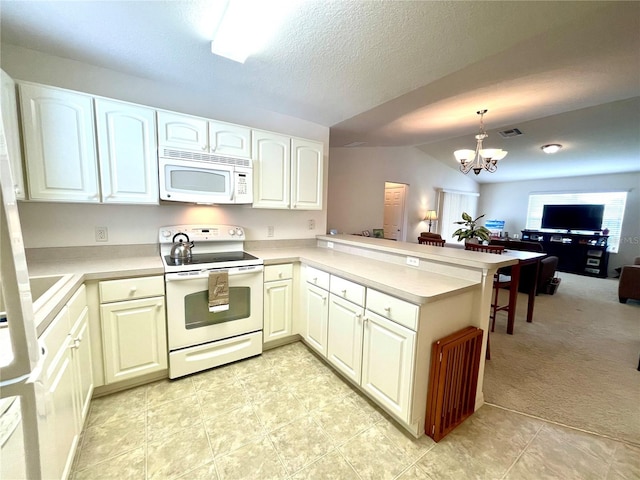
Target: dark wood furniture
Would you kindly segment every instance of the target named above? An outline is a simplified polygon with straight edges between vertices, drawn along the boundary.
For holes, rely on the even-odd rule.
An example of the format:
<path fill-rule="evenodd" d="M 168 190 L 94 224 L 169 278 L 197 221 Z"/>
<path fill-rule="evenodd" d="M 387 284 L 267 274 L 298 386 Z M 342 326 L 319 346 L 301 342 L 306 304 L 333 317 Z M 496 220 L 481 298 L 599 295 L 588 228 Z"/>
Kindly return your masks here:
<path fill-rule="evenodd" d="M 425 237 L 420 236 L 419 238 L 418 236 L 418 243 L 421 244 L 437 246 L 445 247 L 444 246 L 446 242 L 444 239 L 440 239 Z"/>
<path fill-rule="evenodd" d="M 593 234 L 554 233 L 531 230 L 522 230 L 522 241 L 539 243 L 548 256 L 558 256 L 558 270 L 571 273 L 607 278 L 609 254 L 607 251 L 608 235 Z"/>
<path fill-rule="evenodd" d="M 630 265 L 626 265 L 622 267 L 619 283 L 618 294 L 620 303 L 626 303 L 628 299 L 640 300 L 640 257 L 636 257 L 634 260 L 634 264 Z"/>

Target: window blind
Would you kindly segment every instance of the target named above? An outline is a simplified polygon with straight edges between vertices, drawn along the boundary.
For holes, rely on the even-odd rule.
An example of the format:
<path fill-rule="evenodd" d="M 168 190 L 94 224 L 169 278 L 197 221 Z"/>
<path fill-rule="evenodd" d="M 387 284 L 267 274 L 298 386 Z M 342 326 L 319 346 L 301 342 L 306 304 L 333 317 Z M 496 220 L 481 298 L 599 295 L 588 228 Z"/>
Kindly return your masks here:
<path fill-rule="evenodd" d="M 459 192 L 453 191 L 439 190 L 439 204 L 440 208 L 439 217 L 439 232 L 443 238 L 448 242 L 455 243 L 464 243 L 458 242 L 457 238 L 452 237 L 453 233 L 461 226 L 453 223 L 461 220 L 463 211 L 475 218 L 477 214 L 477 207 L 479 194 L 470 192 Z"/>
<path fill-rule="evenodd" d="M 602 229 L 609 228 L 608 251 L 617 253 L 619 248 L 624 212 L 626 204 L 627 192 L 573 192 L 571 193 L 535 193 L 529 195 L 529 199 L 526 226 L 527 229 L 536 230 L 541 230 L 541 225 L 543 209 L 544 205 L 551 204 L 563 205 L 572 204 L 605 204 L 603 219 Z M 547 232 L 552 230 L 545 229 Z"/>

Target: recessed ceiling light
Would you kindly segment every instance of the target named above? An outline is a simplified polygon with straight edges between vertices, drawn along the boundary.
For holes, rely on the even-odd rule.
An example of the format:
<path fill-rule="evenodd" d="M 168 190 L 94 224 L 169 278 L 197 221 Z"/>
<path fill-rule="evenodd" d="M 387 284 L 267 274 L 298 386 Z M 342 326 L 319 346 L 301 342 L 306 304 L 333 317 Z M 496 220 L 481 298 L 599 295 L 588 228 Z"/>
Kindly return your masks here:
<path fill-rule="evenodd" d="M 542 146 L 541 149 L 544 153 L 548 154 L 552 154 L 558 152 L 562 147 L 562 145 L 558 144 L 548 144 Z"/>

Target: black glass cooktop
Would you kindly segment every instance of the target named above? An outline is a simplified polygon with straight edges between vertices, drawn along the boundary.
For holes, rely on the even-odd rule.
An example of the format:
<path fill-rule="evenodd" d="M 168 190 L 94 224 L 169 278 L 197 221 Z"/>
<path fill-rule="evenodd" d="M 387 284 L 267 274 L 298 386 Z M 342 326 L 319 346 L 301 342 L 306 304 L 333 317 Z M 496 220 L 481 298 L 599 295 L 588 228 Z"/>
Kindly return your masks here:
<path fill-rule="evenodd" d="M 245 252 L 242 251 L 238 252 L 229 252 L 207 253 L 194 254 L 189 258 L 182 258 L 174 259 L 167 255 L 164 257 L 167 264 L 176 266 L 189 265 L 212 264 L 228 262 L 254 260 L 258 260 L 258 258 Z"/>

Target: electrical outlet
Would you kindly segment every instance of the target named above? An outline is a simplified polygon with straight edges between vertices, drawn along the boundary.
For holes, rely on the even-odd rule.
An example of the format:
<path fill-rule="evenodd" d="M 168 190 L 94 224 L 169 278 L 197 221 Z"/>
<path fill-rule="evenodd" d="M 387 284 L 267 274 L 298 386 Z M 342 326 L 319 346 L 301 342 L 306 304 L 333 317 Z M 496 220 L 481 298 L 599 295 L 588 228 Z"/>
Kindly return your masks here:
<path fill-rule="evenodd" d="M 267 236 L 270 237 L 274 237 L 274 226 L 268 226 L 267 229 Z"/>
<path fill-rule="evenodd" d="M 415 257 L 408 256 L 406 259 L 406 261 L 407 265 L 414 266 L 419 266 L 419 258 Z"/>
<path fill-rule="evenodd" d="M 327 248 L 333 249 L 334 247 L 334 242 L 329 241 L 328 243 L 327 241 Z"/>
<path fill-rule="evenodd" d="M 308 222 L 308 229 L 310 230 L 314 230 L 315 228 L 315 221 L 314 219 L 310 219 Z"/>
<path fill-rule="evenodd" d="M 108 228 L 103 226 L 104 227 L 97 227 L 99 226 L 95 227 L 95 240 L 98 242 L 107 242 L 108 240 Z"/>

